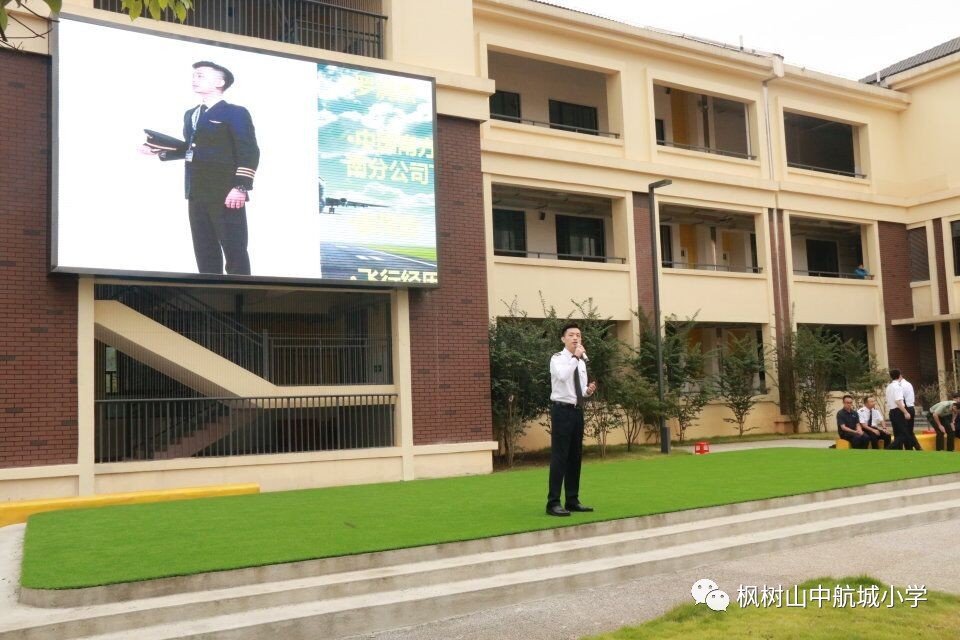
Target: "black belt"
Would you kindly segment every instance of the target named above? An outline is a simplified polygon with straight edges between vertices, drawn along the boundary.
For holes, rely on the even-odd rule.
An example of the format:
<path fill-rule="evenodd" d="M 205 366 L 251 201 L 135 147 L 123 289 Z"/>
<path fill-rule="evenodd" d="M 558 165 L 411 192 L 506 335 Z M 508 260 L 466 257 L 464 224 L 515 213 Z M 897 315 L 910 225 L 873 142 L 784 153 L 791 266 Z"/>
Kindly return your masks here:
<path fill-rule="evenodd" d="M 575 404 L 559 401 L 552 401 L 555 406 L 573 409 L 580 409 L 583 408 Z"/>

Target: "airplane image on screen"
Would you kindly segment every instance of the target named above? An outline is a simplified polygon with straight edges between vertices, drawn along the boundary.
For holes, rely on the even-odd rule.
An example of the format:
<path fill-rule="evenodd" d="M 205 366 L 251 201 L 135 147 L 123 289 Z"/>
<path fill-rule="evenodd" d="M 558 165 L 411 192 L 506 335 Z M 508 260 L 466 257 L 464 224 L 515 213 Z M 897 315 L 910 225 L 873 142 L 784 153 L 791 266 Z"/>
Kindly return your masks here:
<path fill-rule="evenodd" d="M 369 208 L 373 207 L 380 208 L 387 208 L 389 205 L 376 204 L 349 200 L 345 198 L 325 197 L 325 181 L 321 176 L 318 181 L 319 189 L 319 214 L 325 213 L 324 209 L 327 209 L 326 213 L 331 214 L 335 214 L 337 208 L 342 207 Z"/>

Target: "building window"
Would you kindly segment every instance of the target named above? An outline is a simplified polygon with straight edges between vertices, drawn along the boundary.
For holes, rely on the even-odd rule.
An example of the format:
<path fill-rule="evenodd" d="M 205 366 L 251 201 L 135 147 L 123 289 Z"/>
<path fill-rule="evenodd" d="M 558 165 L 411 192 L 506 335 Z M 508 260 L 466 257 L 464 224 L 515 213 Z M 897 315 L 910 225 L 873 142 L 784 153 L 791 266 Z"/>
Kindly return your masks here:
<path fill-rule="evenodd" d="M 515 256 L 526 257 L 526 236 L 525 211 L 494 209 L 494 251 L 496 255 Z"/>
<path fill-rule="evenodd" d="M 911 282 L 918 282 L 930 280 L 929 269 L 927 235 L 925 226 L 919 228 L 911 229 L 907 231 L 908 246 L 910 263 L 910 270 Z"/>
<path fill-rule="evenodd" d="M 672 236 L 672 228 L 668 225 L 660 225 L 660 247 L 662 267 L 667 268 L 673 267 Z"/>
<path fill-rule="evenodd" d="M 953 253 L 954 271 L 954 276 L 960 276 L 960 221 L 951 222 L 951 229 Z"/>
<path fill-rule="evenodd" d="M 839 260 L 838 245 L 836 241 L 826 240 L 806 239 L 806 243 L 808 270 L 809 276 L 830 277 L 838 277 L 839 273 Z"/>
<path fill-rule="evenodd" d="M 557 215 L 556 220 L 556 234 L 558 258 L 563 259 L 579 259 L 591 261 L 604 261 L 605 251 L 603 219 L 598 218 L 563 216 Z"/>
<path fill-rule="evenodd" d="M 591 134 L 598 135 L 598 112 L 596 107 L 573 104 L 550 99 L 549 104 L 549 113 L 551 125 L 556 128 Z"/>
<path fill-rule="evenodd" d="M 492 118 L 513 121 L 519 121 L 521 118 L 521 111 L 520 94 L 513 92 L 497 90 L 490 98 L 490 112 Z"/>
<path fill-rule="evenodd" d="M 854 177 L 864 178 L 857 165 L 857 150 L 858 128 L 848 124 L 794 113 L 786 112 L 784 118 L 786 149 L 788 166 Z"/>
<path fill-rule="evenodd" d="M 658 145 L 748 159 L 753 159 L 750 146 L 748 107 L 746 103 L 654 84 L 654 101 L 656 136 Z"/>

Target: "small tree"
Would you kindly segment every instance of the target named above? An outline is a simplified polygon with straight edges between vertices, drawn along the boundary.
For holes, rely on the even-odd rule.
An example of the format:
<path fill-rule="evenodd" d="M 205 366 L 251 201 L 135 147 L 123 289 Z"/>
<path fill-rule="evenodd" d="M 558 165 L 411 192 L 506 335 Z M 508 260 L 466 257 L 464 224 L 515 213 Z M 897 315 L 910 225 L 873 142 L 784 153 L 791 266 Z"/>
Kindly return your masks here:
<path fill-rule="evenodd" d="M 548 367 L 550 347 L 541 324 L 528 318 L 515 302 L 507 307 L 509 315 L 491 323 L 489 330 L 489 342 L 492 410 L 495 433 L 509 466 L 513 465 L 518 439 L 525 433 L 526 423 L 542 415 L 549 407 L 550 377 Z"/>
<path fill-rule="evenodd" d="M 585 405 L 584 411 L 585 417 L 585 435 L 594 439 L 597 443 L 601 458 L 605 458 L 608 437 L 611 432 L 624 427 L 624 415 L 621 409 L 613 400 L 616 395 L 615 388 L 616 382 L 612 380 L 605 383 L 601 394 L 598 387 L 598 397 L 592 398 Z"/>
<path fill-rule="evenodd" d="M 628 371 L 615 387 L 616 399 L 623 412 L 623 419 L 622 428 L 624 433 L 628 452 L 636 444 L 645 427 L 657 422 L 664 409 L 658 398 L 658 391 L 654 383 L 634 371 Z"/>
<path fill-rule="evenodd" d="M 732 336 L 722 351 L 717 384 L 719 395 L 725 406 L 733 413 L 733 418 L 725 418 L 724 422 L 734 423 L 738 436 L 742 437 L 744 433 L 757 427 L 746 428 L 745 424 L 747 417 L 757 403 L 760 395 L 757 383 L 759 374 L 764 370 L 765 357 L 753 336 Z"/>
<path fill-rule="evenodd" d="M 694 318 L 682 319 L 670 315 L 666 320 L 666 327 L 661 342 L 663 355 L 665 396 L 662 408 L 666 417 L 676 419 L 678 426 L 678 441 L 682 443 L 688 428 L 696 421 L 703 409 L 713 396 L 713 390 L 704 373 L 705 362 L 710 355 L 692 335 L 697 323 Z M 640 375 L 652 383 L 656 390 L 657 378 L 656 347 L 652 323 L 642 309 L 636 313 L 640 326 L 639 345 L 633 362 L 634 368 Z"/>
<path fill-rule="evenodd" d="M 864 344 L 848 341 L 843 346 L 846 375 L 849 390 L 861 403 L 868 395 L 874 397 L 878 410 L 886 416 L 885 397 L 885 387 L 890 382 L 888 370 L 880 367 L 874 354 L 869 352 Z"/>
<path fill-rule="evenodd" d="M 831 390 L 841 372 L 839 364 L 842 342 L 839 336 L 820 327 L 810 328 L 801 326 L 794 338 L 794 374 L 799 412 L 804 416 L 811 432 L 823 432 L 827 430 Z"/>

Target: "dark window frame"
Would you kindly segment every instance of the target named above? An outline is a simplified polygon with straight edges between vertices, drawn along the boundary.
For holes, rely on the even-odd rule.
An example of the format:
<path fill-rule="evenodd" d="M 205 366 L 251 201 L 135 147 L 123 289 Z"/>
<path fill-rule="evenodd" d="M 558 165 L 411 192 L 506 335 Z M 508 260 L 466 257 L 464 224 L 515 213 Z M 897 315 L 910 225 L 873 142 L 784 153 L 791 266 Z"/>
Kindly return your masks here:
<path fill-rule="evenodd" d="M 960 220 L 951 222 L 951 231 L 953 252 L 954 274 L 956 276 L 960 276 Z"/>
<path fill-rule="evenodd" d="M 594 262 L 606 262 L 605 219 L 597 217 L 560 215 L 558 214 L 555 221 L 558 259 L 565 260 L 580 260 Z M 571 240 L 573 236 L 571 227 L 577 226 L 583 229 L 589 226 L 594 226 L 594 231 L 599 230 L 599 234 L 590 234 L 598 245 L 597 253 L 593 254 L 578 253 L 573 251 Z"/>
<path fill-rule="evenodd" d="M 805 238 L 805 246 L 807 254 L 807 269 L 808 275 L 818 277 L 839 277 L 839 257 L 840 253 L 839 244 L 836 240 L 828 240 L 820 238 Z M 810 259 L 811 253 L 811 243 L 817 243 L 826 246 L 831 246 L 833 250 L 832 260 L 830 265 L 833 269 L 815 268 Z"/>
<path fill-rule="evenodd" d="M 525 257 L 527 253 L 526 214 L 525 210 L 498 208 L 494 208 L 493 212 L 494 232 L 494 254 L 502 256 Z M 508 218 L 507 216 L 514 218 L 512 231 L 519 236 L 518 246 L 510 247 L 498 247 L 497 242 L 498 236 L 497 232 L 498 226 L 498 218 L 501 223 Z"/>
<path fill-rule="evenodd" d="M 571 131 L 593 135 L 599 135 L 599 111 L 597 107 L 566 102 L 561 100 L 549 99 L 549 120 L 552 128 Z"/>
<path fill-rule="evenodd" d="M 490 96 L 490 113 L 492 118 L 513 121 L 520 121 L 522 118 L 522 102 L 520 93 L 502 90 L 496 90 L 494 94 Z M 506 106 L 505 99 L 515 100 L 516 112 L 511 114 Z"/>
<path fill-rule="evenodd" d="M 907 236 L 908 256 L 910 267 L 910 282 L 924 282 L 930 280 L 929 261 L 929 249 L 927 240 L 926 227 L 919 227 L 912 229 L 907 229 Z"/>

